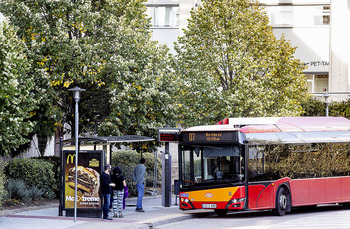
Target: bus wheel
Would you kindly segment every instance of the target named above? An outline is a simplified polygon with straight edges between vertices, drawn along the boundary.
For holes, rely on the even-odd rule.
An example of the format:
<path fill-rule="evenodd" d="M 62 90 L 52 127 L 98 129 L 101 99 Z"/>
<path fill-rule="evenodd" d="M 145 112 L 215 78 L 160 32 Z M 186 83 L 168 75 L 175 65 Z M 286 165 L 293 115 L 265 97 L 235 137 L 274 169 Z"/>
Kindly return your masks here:
<path fill-rule="evenodd" d="M 273 209 L 273 215 L 280 216 L 286 215 L 285 214 L 287 210 L 289 204 L 290 206 L 290 195 L 286 190 L 284 187 L 280 187 L 277 192 L 276 198 L 275 209 Z"/>
<path fill-rule="evenodd" d="M 226 215 L 228 211 L 229 210 L 223 209 L 216 209 L 214 210 L 217 215 L 220 216 L 226 216 Z"/>
<path fill-rule="evenodd" d="M 346 202 L 348 203 L 342 203 L 343 208 L 346 209 L 350 209 L 350 202 Z"/>

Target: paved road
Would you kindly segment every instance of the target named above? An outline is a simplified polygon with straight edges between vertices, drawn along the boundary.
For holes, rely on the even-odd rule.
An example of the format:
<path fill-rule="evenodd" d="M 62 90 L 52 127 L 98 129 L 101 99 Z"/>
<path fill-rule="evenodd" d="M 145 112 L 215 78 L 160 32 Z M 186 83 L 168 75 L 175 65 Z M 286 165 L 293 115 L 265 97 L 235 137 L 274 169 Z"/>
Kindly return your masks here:
<path fill-rule="evenodd" d="M 214 215 L 207 215 L 202 218 L 195 218 L 175 223 L 167 224 L 156 227 L 158 229 L 162 229 L 166 228 L 177 229 L 198 228 L 202 229 L 213 228 L 223 228 L 227 229 L 231 228 L 244 229 L 273 229 L 277 228 L 290 229 L 335 229 L 350 229 L 350 210 L 346 210 L 336 204 L 331 206 L 320 206 L 313 210 L 297 209 L 293 209 L 292 213 L 290 213 L 284 216 L 272 216 L 270 212 L 266 211 L 262 212 L 229 213 L 226 217 L 221 217 Z"/>
<path fill-rule="evenodd" d="M 346 229 L 350 229 L 350 210 L 346 210 L 338 205 L 330 205 L 318 207 L 311 211 L 303 209 L 295 209 L 290 213 L 282 217 L 272 216 L 270 211 L 231 213 L 224 217 L 219 217 L 210 210 L 183 211 L 179 210 L 178 206 L 162 207 L 160 197 L 144 199 L 145 213 L 135 213 L 136 199 L 131 199 L 127 201 L 128 205 L 124 212 L 124 218 L 111 221 L 93 218 L 78 218 L 77 222 L 73 222 L 73 217 L 59 217 L 57 205 L 47 209 L 33 210 L 17 213 L 10 213 L 0 218 L 0 229 L 45 229 L 94 229 L 98 228 L 109 229 L 127 229 L 131 228 L 144 229 L 162 229 L 166 228 L 185 229 L 229 228 L 248 229 L 273 229 L 277 228 L 296 229 L 331 229 L 335 228 Z"/>

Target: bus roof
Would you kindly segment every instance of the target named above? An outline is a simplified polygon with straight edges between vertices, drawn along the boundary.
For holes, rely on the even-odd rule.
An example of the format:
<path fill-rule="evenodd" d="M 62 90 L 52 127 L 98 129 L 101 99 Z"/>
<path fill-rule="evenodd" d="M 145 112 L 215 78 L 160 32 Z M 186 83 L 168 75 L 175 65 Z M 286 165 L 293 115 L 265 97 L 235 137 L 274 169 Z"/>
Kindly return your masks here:
<path fill-rule="evenodd" d="M 342 117 L 283 117 L 277 119 L 275 123 L 265 123 L 265 125 L 246 125 L 239 130 L 243 133 L 256 133 L 279 132 L 301 132 L 338 131 L 350 131 L 350 120 Z M 269 122 L 272 120 L 267 117 L 267 121 Z M 260 118 L 263 120 L 265 118 Z"/>
<path fill-rule="evenodd" d="M 350 120 L 342 117 L 264 117 L 260 118 L 231 118 L 223 120 L 214 125 L 191 127 L 183 131 L 191 131 L 238 131 L 241 133 L 240 142 L 246 141 L 252 144 L 274 144 L 305 143 L 330 142 L 350 142 Z"/>
<path fill-rule="evenodd" d="M 230 118 L 222 120 L 215 125 L 197 126 L 188 128 L 184 131 L 230 131 L 234 130 L 239 131 L 243 133 L 258 133 L 281 132 L 298 132 L 321 131 L 350 131 L 350 120 L 343 117 L 262 117 L 260 118 Z"/>

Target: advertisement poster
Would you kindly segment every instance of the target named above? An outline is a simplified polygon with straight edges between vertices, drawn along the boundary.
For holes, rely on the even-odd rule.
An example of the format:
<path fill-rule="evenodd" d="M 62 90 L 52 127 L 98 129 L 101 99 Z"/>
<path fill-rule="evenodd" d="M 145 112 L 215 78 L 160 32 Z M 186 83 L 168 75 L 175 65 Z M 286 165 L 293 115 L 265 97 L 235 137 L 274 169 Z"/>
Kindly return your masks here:
<path fill-rule="evenodd" d="M 103 168 L 102 161 L 103 151 L 79 151 L 78 155 L 77 184 L 77 209 L 101 209 L 101 198 L 99 194 L 100 184 L 100 176 Z M 64 179 L 65 183 L 64 188 L 64 203 L 65 209 L 74 209 L 75 183 L 75 151 L 64 151 Z"/>

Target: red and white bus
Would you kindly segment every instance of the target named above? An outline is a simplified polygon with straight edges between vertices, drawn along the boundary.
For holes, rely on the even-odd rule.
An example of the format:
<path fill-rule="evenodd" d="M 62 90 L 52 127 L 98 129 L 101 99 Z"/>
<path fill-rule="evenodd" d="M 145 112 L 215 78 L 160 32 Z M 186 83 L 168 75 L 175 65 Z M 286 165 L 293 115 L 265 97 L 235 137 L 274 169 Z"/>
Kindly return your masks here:
<path fill-rule="evenodd" d="M 227 211 L 264 210 L 270 209 L 276 215 L 283 215 L 294 207 L 307 206 L 316 206 L 320 204 L 341 204 L 346 208 L 350 208 L 350 122 L 347 118 L 337 117 L 269 117 L 265 118 L 231 118 L 223 120 L 214 125 L 191 127 L 180 132 L 179 151 L 180 209 L 184 210 L 195 209 L 213 209 L 218 215 L 226 215 Z"/>

